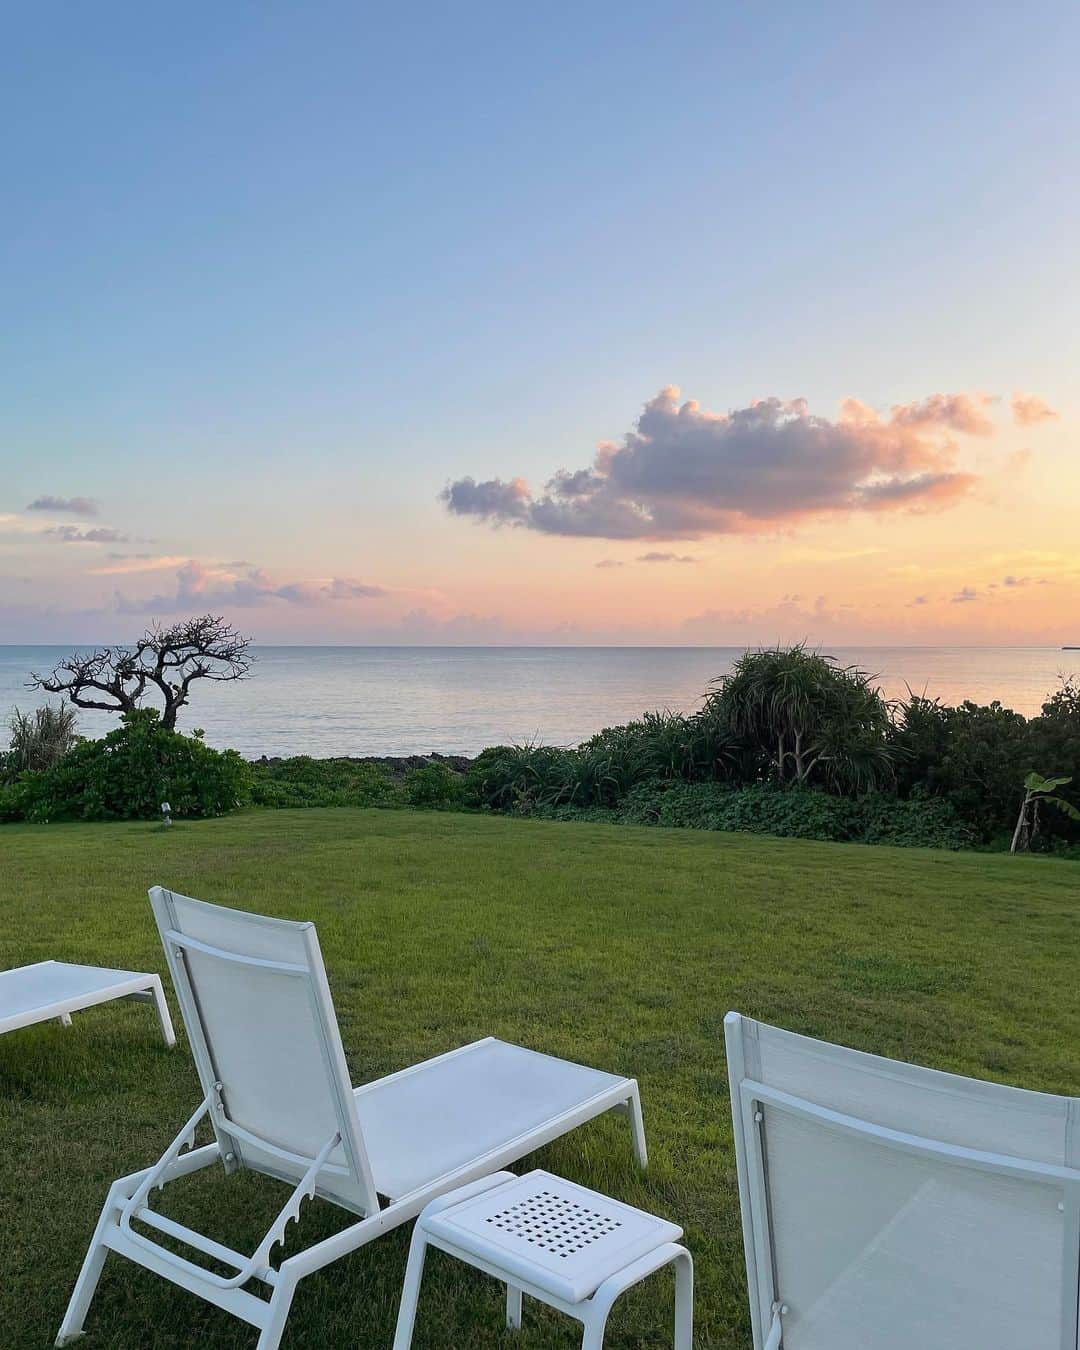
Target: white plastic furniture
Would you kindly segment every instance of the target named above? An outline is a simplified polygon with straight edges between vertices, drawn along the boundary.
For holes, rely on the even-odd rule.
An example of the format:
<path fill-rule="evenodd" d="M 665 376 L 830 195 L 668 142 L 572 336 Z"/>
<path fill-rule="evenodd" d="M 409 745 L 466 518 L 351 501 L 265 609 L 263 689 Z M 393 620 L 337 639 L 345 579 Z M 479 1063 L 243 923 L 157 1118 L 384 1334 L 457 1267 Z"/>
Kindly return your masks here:
<path fill-rule="evenodd" d="M 259 1328 L 258 1350 L 276 1349 L 299 1281 L 417 1215 L 432 1198 L 509 1163 L 613 1107 L 627 1111 L 639 1163 L 647 1163 L 637 1082 L 491 1039 L 482 1040 L 355 1089 L 351 1086 L 315 927 L 216 907 L 157 887 L 149 892 L 205 1096 L 156 1165 L 116 1181 L 110 1190 L 58 1335 L 59 1346 L 79 1336 L 107 1254 L 114 1251 Z M 244 1168 L 284 1180 L 294 1189 L 254 1253 L 243 1255 L 161 1214 L 149 1204 L 156 1186 L 219 1162 L 228 1174 Z M 306 1199 L 315 1193 L 361 1217 L 348 1228 L 272 1265 L 271 1254 Z M 197 1257 L 211 1258 L 232 1271 L 226 1277 L 161 1245 L 150 1232 L 181 1242 Z M 207 1117 L 216 1142 L 194 1149 L 195 1130 Z M 254 1279 L 269 1288 L 268 1300 L 244 1287 Z"/>
<path fill-rule="evenodd" d="M 49 960 L 0 972 L 0 1034 L 54 1019 L 70 1026 L 72 1013 L 116 999 L 128 999 L 154 1003 L 165 1044 L 169 1047 L 175 1046 L 174 1032 L 159 975 L 102 968 Z"/>
<path fill-rule="evenodd" d="M 414 1227 L 393 1350 L 410 1350 L 427 1247 L 434 1246 L 507 1284 L 507 1327 L 521 1328 L 523 1293 L 578 1319 L 583 1325 L 582 1350 L 601 1350 L 609 1313 L 619 1294 L 668 1264 L 676 1266 L 675 1350 L 691 1350 L 693 1335 L 693 1267 L 689 1252 L 678 1243 L 683 1231 L 678 1226 L 539 1169 L 520 1177 L 505 1171 L 475 1182 L 427 1204 Z"/>
<path fill-rule="evenodd" d="M 1080 1099 L 1053 1096 L 947 1074 L 808 1039 L 729 1013 L 726 1033 L 754 1350 L 1077 1350 L 1077 1310 L 1080 1285 Z"/>

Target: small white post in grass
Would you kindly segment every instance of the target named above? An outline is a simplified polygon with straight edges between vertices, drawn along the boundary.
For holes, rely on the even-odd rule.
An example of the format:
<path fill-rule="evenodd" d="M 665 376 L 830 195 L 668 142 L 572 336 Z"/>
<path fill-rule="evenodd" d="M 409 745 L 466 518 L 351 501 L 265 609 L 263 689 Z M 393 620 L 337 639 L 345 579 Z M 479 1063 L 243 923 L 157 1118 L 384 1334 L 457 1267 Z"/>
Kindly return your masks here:
<path fill-rule="evenodd" d="M 172 825 L 171 812 L 171 807 L 168 801 L 161 802 L 162 821 L 163 827 L 169 827 Z"/>

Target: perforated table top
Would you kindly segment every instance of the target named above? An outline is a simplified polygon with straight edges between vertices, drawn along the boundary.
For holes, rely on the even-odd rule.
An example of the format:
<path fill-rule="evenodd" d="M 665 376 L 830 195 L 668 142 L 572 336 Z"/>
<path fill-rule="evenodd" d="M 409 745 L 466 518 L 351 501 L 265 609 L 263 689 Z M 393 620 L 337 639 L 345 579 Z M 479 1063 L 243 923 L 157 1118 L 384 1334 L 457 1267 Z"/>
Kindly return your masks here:
<path fill-rule="evenodd" d="M 576 1304 L 591 1296 L 604 1280 L 658 1247 L 682 1237 L 681 1227 L 539 1169 L 421 1219 L 430 1238 L 463 1256 L 475 1256 L 499 1270 L 525 1280 L 567 1302 Z"/>

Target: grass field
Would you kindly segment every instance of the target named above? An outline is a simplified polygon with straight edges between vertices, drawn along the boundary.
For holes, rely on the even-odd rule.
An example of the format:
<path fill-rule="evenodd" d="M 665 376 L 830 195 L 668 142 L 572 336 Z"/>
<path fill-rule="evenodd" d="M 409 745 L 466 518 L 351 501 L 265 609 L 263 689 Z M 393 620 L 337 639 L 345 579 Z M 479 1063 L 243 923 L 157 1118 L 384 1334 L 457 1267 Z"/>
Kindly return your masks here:
<path fill-rule="evenodd" d="M 200 897 L 317 923 L 354 1081 L 361 1082 L 488 1033 L 639 1078 L 653 1163 L 646 1175 L 635 1171 L 625 1122 L 616 1116 L 589 1125 L 537 1155 L 536 1162 L 683 1223 L 697 1263 L 698 1345 L 746 1350 L 749 1339 L 722 1038 L 722 1016 L 731 1007 L 806 1033 L 944 1068 L 1057 1092 L 1080 1093 L 1079 863 L 837 845 L 693 832 L 547 823 L 459 815 L 343 810 L 254 813 L 162 830 L 154 824 L 0 827 L 0 966 L 53 958 L 164 971 L 145 891 L 155 881 Z M 116 1004 L 0 1038 L 0 1345 L 43 1348 L 51 1342 L 110 1179 L 154 1161 L 199 1097 L 184 1038 L 173 1054 L 164 1050 L 149 1008 Z M 394 1233 L 300 1285 L 286 1347 L 384 1347 L 390 1345 L 409 1229 Z M 255 1334 L 212 1308 L 112 1256 L 88 1320 L 88 1347 L 254 1347 Z M 436 1254 L 430 1257 L 416 1345 L 438 1347 L 576 1346 L 575 1325 L 530 1304 L 520 1339 L 501 1330 L 501 1293 L 493 1283 Z M 179 1214 L 233 1246 L 251 1250 L 281 1198 L 272 1182 L 208 1172 L 170 1189 Z M 666 1275 L 648 1282 L 616 1308 L 607 1342 L 613 1347 L 670 1346 L 671 1289 Z M 291 1249 L 341 1226 L 335 1210 L 317 1201 L 290 1235 Z"/>

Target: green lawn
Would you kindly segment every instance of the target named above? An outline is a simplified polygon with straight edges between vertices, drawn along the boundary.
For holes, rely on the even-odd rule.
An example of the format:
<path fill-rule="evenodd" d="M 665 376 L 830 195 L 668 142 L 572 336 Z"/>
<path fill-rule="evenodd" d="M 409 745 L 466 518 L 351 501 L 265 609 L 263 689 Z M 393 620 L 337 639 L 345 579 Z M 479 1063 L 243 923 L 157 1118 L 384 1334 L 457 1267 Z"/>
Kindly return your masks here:
<path fill-rule="evenodd" d="M 698 1345 L 746 1349 L 749 1340 L 721 1025 L 728 1008 L 865 1049 L 1054 1092 L 1080 1093 L 1079 949 L 1080 863 L 439 814 L 345 810 L 263 812 L 160 830 L 155 824 L 0 827 L 0 965 L 52 958 L 164 970 L 145 892 L 154 881 L 203 898 L 317 922 L 352 1073 L 357 1083 L 488 1033 L 639 1078 L 653 1163 L 646 1175 L 636 1173 L 625 1121 L 615 1116 L 589 1125 L 537 1155 L 535 1162 L 682 1222 L 697 1263 Z M 184 1039 L 173 1054 L 163 1049 L 150 1008 L 116 1003 L 78 1015 L 69 1030 L 52 1023 L 0 1037 L 0 1342 L 6 1347 L 50 1345 L 110 1179 L 154 1161 L 199 1097 Z M 395 1232 L 301 1285 L 284 1345 L 291 1347 L 389 1346 L 409 1230 Z M 88 1320 L 88 1347 L 248 1347 L 256 1335 L 220 1312 L 112 1257 Z M 417 1346 L 576 1346 L 574 1324 L 530 1305 L 520 1340 L 501 1331 L 501 1293 L 492 1282 L 432 1255 L 416 1340 Z M 240 1249 L 251 1249 L 281 1197 L 272 1182 L 207 1172 L 176 1187 L 175 1211 Z M 670 1345 L 671 1289 L 666 1275 L 648 1282 L 615 1310 L 608 1342 L 614 1348 Z M 292 1244 L 327 1234 L 341 1220 L 319 1201 L 290 1232 Z"/>

